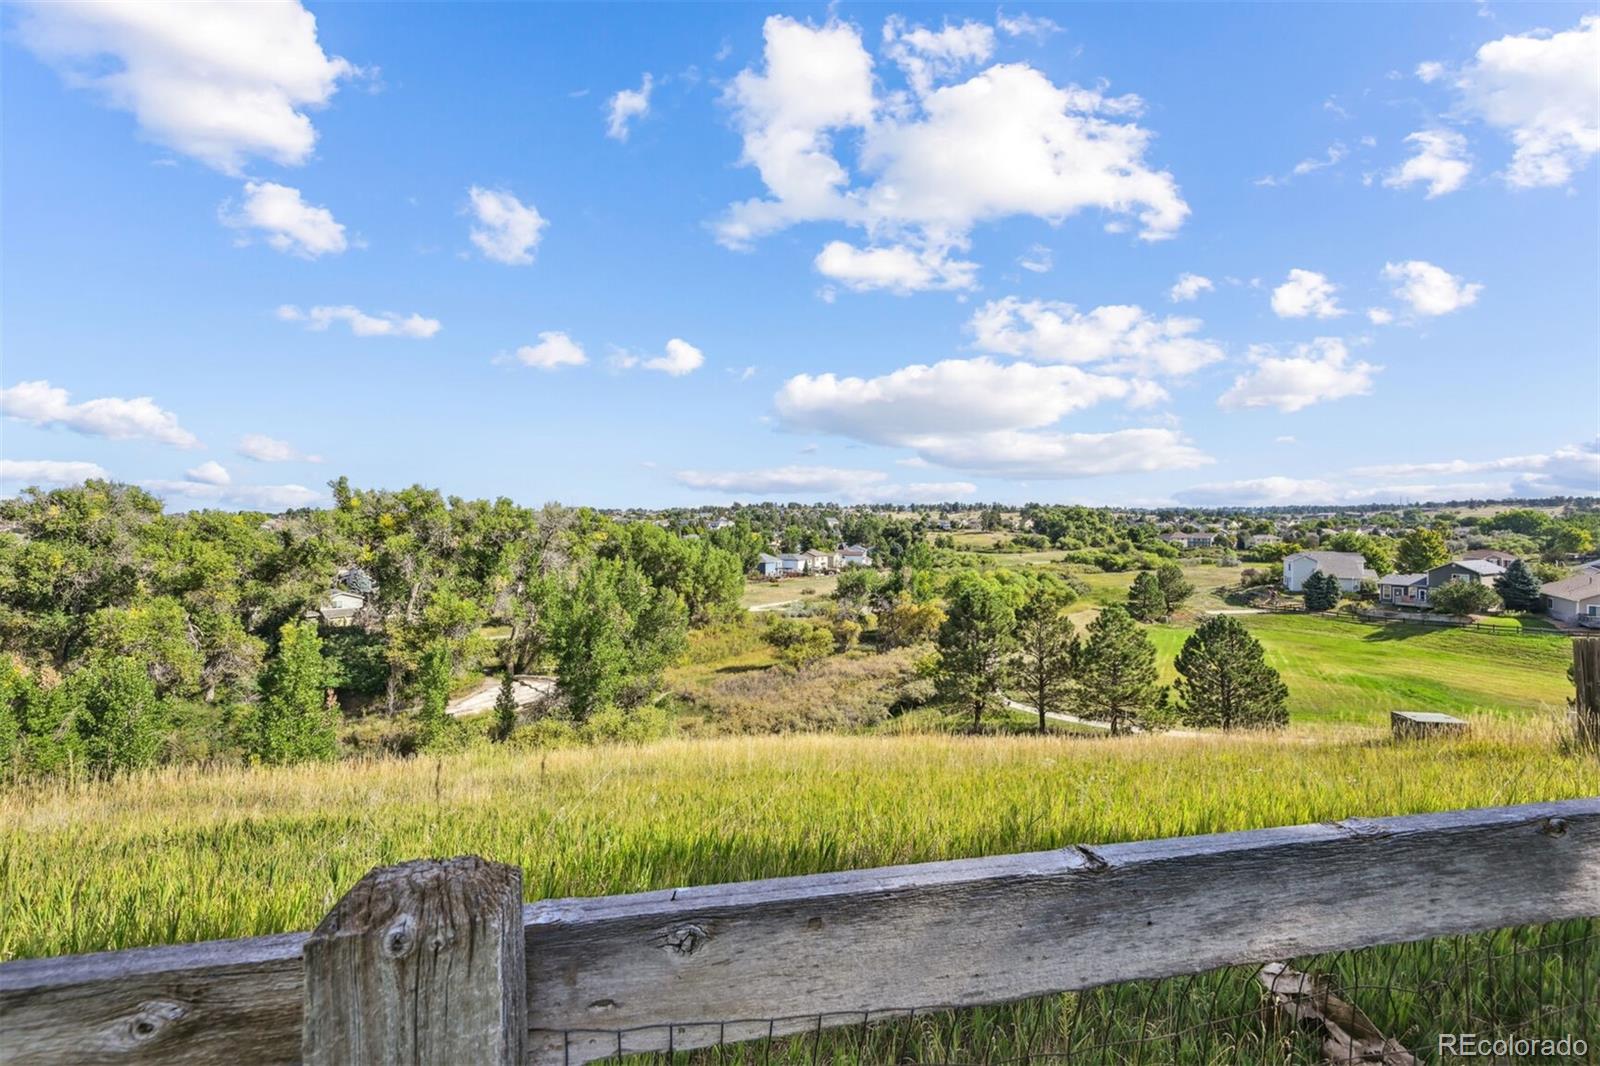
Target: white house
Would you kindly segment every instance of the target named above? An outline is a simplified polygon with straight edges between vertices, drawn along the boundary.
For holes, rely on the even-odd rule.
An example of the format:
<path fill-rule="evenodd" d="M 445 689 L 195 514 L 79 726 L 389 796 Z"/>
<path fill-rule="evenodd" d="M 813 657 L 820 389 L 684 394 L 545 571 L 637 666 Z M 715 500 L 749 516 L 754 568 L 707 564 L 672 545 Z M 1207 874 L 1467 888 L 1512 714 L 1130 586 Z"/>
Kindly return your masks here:
<path fill-rule="evenodd" d="M 808 562 L 804 554 L 794 553 L 782 553 L 779 558 L 782 575 L 796 575 L 806 573 L 808 566 Z"/>
<path fill-rule="evenodd" d="M 335 588 L 324 594 L 317 608 L 306 612 L 306 618 L 320 620 L 323 624 L 336 627 L 352 625 L 355 617 L 366 606 L 366 598 L 362 594 L 343 588 Z"/>
<path fill-rule="evenodd" d="M 870 553 L 866 547 L 859 545 L 850 545 L 840 549 L 837 553 L 840 568 L 851 566 L 871 566 L 871 561 Z"/>
<path fill-rule="evenodd" d="M 1176 532 L 1161 535 L 1161 539 L 1180 548 L 1193 549 L 1211 546 L 1214 542 L 1215 534 L 1209 533 L 1190 533 Z"/>
<path fill-rule="evenodd" d="M 1283 586 L 1290 592 L 1302 592 L 1306 580 L 1318 571 L 1336 578 L 1342 591 L 1350 593 L 1358 592 L 1363 581 L 1376 580 L 1378 575 L 1365 565 L 1364 557 L 1360 553 L 1331 551 L 1307 551 L 1290 554 L 1284 558 Z"/>
<path fill-rule="evenodd" d="M 1600 627 L 1600 570 L 1585 569 L 1564 579 L 1541 586 L 1540 592 L 1545 598 L 1549 615 L 1554 619 L 1565 623 L 1596 627 Z"/>
<path fill-rule="evenodd" d="M 808 572 L 829 571 L 837 569 L 837 565 L 834 554 L 813 548 L 802 553 L 806 561 Z"/>
<path fill-rule="evenodd" d="M 1280 543 L 1281 539 L 1278 535 L 1269 533 L 1258 533 L 1250 535 L 1247 542 L 1249 547 L 1260 547 L 1264 545 Z"/>

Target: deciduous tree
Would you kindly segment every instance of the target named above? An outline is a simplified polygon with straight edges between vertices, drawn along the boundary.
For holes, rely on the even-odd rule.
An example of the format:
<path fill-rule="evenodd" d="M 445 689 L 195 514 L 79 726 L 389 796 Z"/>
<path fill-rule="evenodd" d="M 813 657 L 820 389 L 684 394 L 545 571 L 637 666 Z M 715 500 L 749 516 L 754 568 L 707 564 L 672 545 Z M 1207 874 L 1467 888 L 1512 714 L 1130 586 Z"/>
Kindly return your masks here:
<path fill-rule="evenodd" d="M 280 630 L 278 652 L 261 676 L 261 699 L 254 722 L 251 754 L 265 764 L 282 764 L 334 757 L 337 747 L 336 714 L 327 707 L 327 672 L 321 651 L 321 642 L 314 622 L 286 623 Z"/>
<path fill-rule="evenodd" d="M 1396 565 L 1401 573 L 1423 573 L 1449 562 L 1450 558 L 1448 547 L 1444 537 L 1433 529 L 1418 527 L 1410 531 L 1400 542 L 1396 557 Z"/>

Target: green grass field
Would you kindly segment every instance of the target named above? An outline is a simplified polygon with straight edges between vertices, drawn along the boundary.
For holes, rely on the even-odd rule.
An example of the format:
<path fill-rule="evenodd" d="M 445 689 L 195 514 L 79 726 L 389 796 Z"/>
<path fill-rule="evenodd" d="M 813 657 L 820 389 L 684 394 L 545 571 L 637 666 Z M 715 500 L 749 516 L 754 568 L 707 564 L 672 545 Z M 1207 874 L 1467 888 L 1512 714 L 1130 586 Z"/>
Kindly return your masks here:
<path fill-rule="evenodd" d="M 1391 743 L 1380 731 L 1294 731 L 1267 737 L 1131 737 L 1115 741 L 1060 738 L 818 735 L 665 742 L 649 746 L 534 751 L 476 750 L 457 756 L 264 770 L 170 769 L 110 783 L 43 785 L 0 793 L 0 959 L 309 929 L 367 868 L 422 855 L 475 854 L 524 866 L 529 898 L 596 894 L 1234 829 L 1581 796 L 1600 790 L 1600 767 L 1559 749 L 1552 722 L 1512 724 L 1482 720 L 1470 739 L 1423 745 Z"/>
<path fill-rule="evenodd" d="M 1516 716 L 1561 713 L 1573 689 L 1564 672 L 1571 661 L 1571 640 L 1559 635 L 1519 637 L 1412 624 L 1378 626 L 1323 617 L 1294 615 L 1249 615 L 1240 617 L 1265 647 L 1269 664 L 1279 671 L 1289 689 L 1292 722 L 1386 724 L 1389 711 L 1399 709 L 1438 711 L 1451 714 Z M 1171 664 L 1192 626 L 1154 626 L 1150 631 L 1166 681 L 1176 677 Z"/>
<path fill-rule="evenodd" d="M 741 603 L 746 609 L 794 600 L 807 600 L 824 598 L 832 593 L 837 583 L 837 575 L 820 575 L 785 578 L 774 582 L 763 579 L 747 579 Z"/>

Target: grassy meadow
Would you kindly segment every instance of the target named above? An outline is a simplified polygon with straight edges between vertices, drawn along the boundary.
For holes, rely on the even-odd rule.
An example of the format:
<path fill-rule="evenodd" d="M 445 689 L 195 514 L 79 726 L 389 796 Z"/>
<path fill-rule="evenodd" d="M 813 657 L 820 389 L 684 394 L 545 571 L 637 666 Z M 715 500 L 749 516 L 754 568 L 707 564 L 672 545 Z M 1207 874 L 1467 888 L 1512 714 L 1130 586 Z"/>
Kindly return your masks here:
<path fill-rule="evenodd" d="M 1290 730 L 1278 736 L 1134 737 L 1114 741 L 1065 738 L 811 735 L 668 741 L 646 746 L 533 751 L 476 749 L 457 756 L 259 769 L 165 769 L 107 783 L 47 784 L 0 793 L 0 960 L 311 928 L 367 868 L 418 856 L 472 853 L 523 866 L 529 898 L 626 892 L 682 885 L 1337 819 L 1575 797 L 1600 790 L 1600 766 L 1562 751 L 1552 719 L 1512 723 L 1483 719 L 1466 740 L 1397 745 L 1379 731 Z"/>

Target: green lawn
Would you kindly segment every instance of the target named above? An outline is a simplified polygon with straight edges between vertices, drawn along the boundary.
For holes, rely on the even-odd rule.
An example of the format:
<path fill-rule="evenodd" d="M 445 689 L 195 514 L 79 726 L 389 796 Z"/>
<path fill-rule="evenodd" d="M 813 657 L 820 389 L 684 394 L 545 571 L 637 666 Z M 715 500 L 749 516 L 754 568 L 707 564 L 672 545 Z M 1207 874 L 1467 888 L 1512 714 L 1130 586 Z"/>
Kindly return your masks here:
<path fill-rule="evenodd" d="M 1564 672 L 1571 661 L 1571 639 L 1559 636 L 1517 637 L 1415 624 L 1371 625 L 1323 617 L 1288 615 L 1250 615 L 1241 618 L 1266 648 L 1268 660 L 1281 674 L 1289 688 L 1291 718 L 1298 722 L 1384 724 L 1391 709 L 1427 710 L 1462 715 L 1518 716 L 1538 712 L 1553 714 L 1562 710 L 1572 690 Z M 1193 627 L 1158 626 L 1150 628 L 1166 681 L 1173 678 L 1172 662 Z"/>

